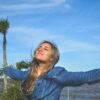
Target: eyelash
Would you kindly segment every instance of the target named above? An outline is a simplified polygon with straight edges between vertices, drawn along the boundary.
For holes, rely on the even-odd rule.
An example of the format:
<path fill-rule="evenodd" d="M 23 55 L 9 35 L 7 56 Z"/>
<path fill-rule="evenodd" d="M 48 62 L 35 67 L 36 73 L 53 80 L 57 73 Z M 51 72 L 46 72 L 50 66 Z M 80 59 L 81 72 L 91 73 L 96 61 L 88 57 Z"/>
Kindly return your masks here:
<path fill-rule="evenodd" d="M 48 51 L 48 49 L 44 49 L 47 51 Z"/>
<path fill-rule="evenodd" d="M 48 49 L 45 48 L 43 49 L 48 51 Z M 38 51 L 40 48 L 37 48 Z"/>

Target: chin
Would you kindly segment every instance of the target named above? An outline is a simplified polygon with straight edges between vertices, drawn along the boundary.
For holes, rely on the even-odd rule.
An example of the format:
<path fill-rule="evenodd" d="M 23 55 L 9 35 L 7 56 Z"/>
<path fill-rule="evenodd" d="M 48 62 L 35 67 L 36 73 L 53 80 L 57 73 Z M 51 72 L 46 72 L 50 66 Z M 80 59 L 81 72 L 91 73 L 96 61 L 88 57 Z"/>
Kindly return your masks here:
<path fill-rule="evenodd" d="M 46 61 L 42 59 L 36 58 L 34 58 L 38 61 L 36 62 L 42 63 L 46 63 Z"/>

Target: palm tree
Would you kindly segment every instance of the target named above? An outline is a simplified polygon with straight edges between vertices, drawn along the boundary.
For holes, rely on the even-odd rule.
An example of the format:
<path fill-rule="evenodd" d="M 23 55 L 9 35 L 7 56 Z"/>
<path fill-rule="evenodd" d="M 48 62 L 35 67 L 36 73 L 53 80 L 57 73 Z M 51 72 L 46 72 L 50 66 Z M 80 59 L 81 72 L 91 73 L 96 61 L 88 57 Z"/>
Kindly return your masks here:
<path fill-rule="evenodd" d="M 3 36 L 3 66 L 6 66 L 7 64 L 6 51 L 6 37 L 7 31 L 9 27 L 9 24 L 8 19 L 0 19 L 0 32 Z M 7 77 L 8 76 L 4 75 L 4 90 L 6 93 L 7 89 Z"/>
<path fill-rule="evenodd" d="M 31 67 L 31 62 L 29 61 L 21 61 L 19 62 L 18 63 L 17 61 L 16 66 L 19 70 L 24 69 L 28 69 L 29 67 L 30 65 Z"/>

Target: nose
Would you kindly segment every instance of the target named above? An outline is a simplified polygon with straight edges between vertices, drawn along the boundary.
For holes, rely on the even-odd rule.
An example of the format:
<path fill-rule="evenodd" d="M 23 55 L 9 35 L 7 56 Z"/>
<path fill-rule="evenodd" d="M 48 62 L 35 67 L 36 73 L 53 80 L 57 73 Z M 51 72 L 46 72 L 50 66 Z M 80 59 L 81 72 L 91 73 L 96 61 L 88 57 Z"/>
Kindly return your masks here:
<path fill-rule="evenodd" d="M 42 52 L 43 50 L 43 48 L 39 48 L 39 52 Z"/>

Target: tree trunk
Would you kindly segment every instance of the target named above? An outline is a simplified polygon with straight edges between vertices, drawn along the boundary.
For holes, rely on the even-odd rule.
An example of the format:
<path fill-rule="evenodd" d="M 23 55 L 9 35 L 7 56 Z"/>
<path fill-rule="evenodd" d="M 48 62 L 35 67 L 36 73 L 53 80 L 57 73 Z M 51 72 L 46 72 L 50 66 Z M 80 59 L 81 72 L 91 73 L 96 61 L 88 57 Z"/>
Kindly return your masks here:
<path fill-rule="evenodd" d="M 4 35 L 3 40 L 3 66 L 5 67 L 7 64 L 6 51 L 6 33 L 4 33 L 3 37 Z M 4 92 L 7 92 L 7 77 L 4 73 Z"/>

